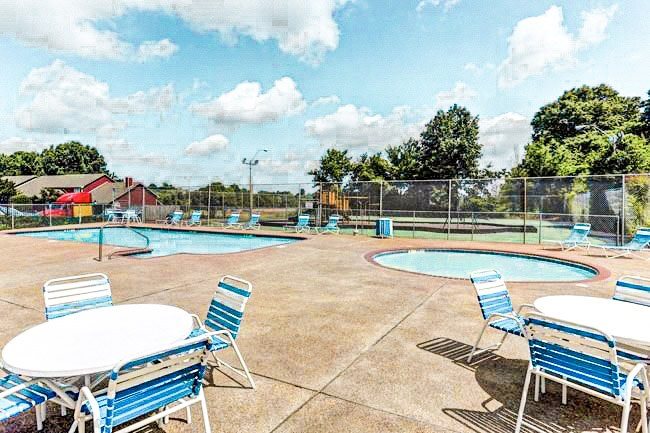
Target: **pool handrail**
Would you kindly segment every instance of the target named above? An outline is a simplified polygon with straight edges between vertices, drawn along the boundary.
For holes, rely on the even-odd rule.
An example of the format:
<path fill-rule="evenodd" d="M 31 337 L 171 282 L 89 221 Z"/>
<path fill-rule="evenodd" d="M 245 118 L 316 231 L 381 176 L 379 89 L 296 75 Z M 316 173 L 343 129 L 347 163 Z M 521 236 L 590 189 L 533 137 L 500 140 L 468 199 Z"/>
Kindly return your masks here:
<path fill-rule="evenodd" d="M 98 246 L 98 257 L 95 259 L 100 262 L 103 261 L 103 247 L 104 229 L 112 227 L 120 227 L 125 228 L 135 233 L 139 236 L 145 239 L 146 243 L 145 247 L 139 248 L 130 249 L 114 251 L 109 256 L 109 260 L 114 254 L 119 254 L 143 252 L 147 252 L 151 251 L 149 247 L 150 245 L 150 241 L 149 237 L 129 226 L 121 223 L 108 222 L 99 227 Z"/>

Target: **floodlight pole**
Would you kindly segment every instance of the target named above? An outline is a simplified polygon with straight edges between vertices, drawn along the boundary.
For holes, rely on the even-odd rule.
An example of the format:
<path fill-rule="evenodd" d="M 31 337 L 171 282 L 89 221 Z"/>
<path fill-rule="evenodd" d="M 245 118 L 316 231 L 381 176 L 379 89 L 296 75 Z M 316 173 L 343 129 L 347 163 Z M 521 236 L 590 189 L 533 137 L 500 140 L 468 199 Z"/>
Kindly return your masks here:
<path fill-rule="evenodd" d="M 248 165 L 249 171 L 249 218 L 252 217 L 253 211 L 253 188 L 252 171 L 252 167 L 258 164 L 260 162 L 256 158 L 261 151 L 265 153 L 269 151 L 266 149 L 258 149 L 254 155 L 250 160 L 245 158 L 241 161 L 244 165 Z"/>

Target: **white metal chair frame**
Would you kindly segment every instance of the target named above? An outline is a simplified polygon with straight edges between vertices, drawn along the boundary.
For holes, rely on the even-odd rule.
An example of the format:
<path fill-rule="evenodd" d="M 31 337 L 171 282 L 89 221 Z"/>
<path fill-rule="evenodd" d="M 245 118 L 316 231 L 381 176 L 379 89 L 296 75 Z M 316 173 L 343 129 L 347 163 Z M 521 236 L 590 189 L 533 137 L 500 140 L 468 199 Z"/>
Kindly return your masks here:
<path fill-rule="evenodd" d="M 645 260 L 650 260 L 650 237 L 648 237 L 650 233 L 650 227 L 639 227 L 632 240 L 626 244 L 621 246 L 615 246 L 599 245 L 598 248 L 600 248 L 608 259 L 630 256 Z M 638 246 L 639 247 L 630 247 L 630 243 L 637 241 Z M 642 235 L 644 240 L 636 241 L 636 236 Z M 647 257 L 642 256 L 641 252 L 649 253 Z M 611 251 L 612 255 L 609 255 Z"/>
<path fill-rule="evenodd" d="M 235 229 L 241 227 L 241 223 L 239 221 L 240 216 L 240 212 L 233 212 L 228 215 L 228 216 L 225 221 L 218 223 L 217 224 L 218 227 L 227 228 L 231 228 Z"/>
<path fill-rule="evenodd" d="M 204 332 L 210 333 L 218 341 L 225 343 L 230 347 L 232 347 L 240 364 L 241 369 L 231 365 L 216 356 L 216 352 L 225 348 L 215 350 L 211 352 L 216 364 L 217 368 L 224 366 L 236 374 L 247 379 L 253 389 L 256 387 L 253 378 L 247 365 L 236 343 L 236 337 L 232 335 L 231 331 L 228 329 L 215 330 L 207 329 L 204 323 L 196 314 L 191 315 L 194 319 L 198 328 Z M 252 293 L 252 284 L 249 282 L 240 278 L 229 275 L 220 278 L 219 284 L 229 281 L 244 285 L 249 293 Z M 241 311 L 243 314 L 245 303 Z"/>
<path fill-rule="evenodd" d="M 595 357 L 595 352 L 607 353 L 607 359 L 612 365 L 617 366 L 617 371 L 627 372 L 625 386 L 621 394 L 613 396 L 582 384 L 568 380 L 568 376 L 546 373 L 545 368 L 533 366 L 532 355 L 528 367 L 524 383 L 516 425 L 515 433 L 520 433 L 523 422 L 523 417 L 531 376 L 536 375 L 536 385 L 539 381 L 538 378 L 551 380 L 562 385 L 562 401 L 566 404 L 567 386 L 623 407 L 620 428 L 620 433 L 627 433 L 630 409 L 633 399 L 637 399 L 640 405 L 641 413 L 641 428 L 643 433 L 648 433 L 647 405 L 650 400 L 650 382 L 648 378 L 646 367 L 643 363 L 638 363 L 630 370 L 624 369 L 618 359 L 616 343 L 612 337 L 597 329 L 548 317 L 537 313 L 531 313 L 524 316 L 524 336 L 530 342 L 537 338 L 551 339 L 554 344 L 565 347 L 569 344 L 570 350 Z M 531 318 L 553 323 L 558 326 L 591 334 L 602 337 L 606 340 L 601 345 L 573 333 L 560 331 L 552 332 L 537 330 L 534 325 L 530 324 Z M 644 386 L 642 390 L 635 386 L 635 378 Z M 538 402 L 539 394 L 537 386 L 534 393 L 534 400 Z M 605 360 L 605 356 L 599 358 Z"/>
<path fill-rule="evenodd" d="M 561 240 L 542 240 L 543 243 L 550 243 L 559 245 L 563 251 L 568 251 L 579 248 L 582 248 L 589 252 L 591 246 L 591 242 L 587 238 L 588 235 L 591 229 L 591 224 L 587 223 L 576 223 L 572 229 L 571 233 L 567 239 Z M 571 237 L 580 229 L 586 232 L 583 239 L 579 240 L 572 240 Z"/>
<path fill-rule="evenodd" d="M 130 359 L 122 361 L 111 370 L 107 389 L 93 392 L 90 388 L 85 386 L 81 388 L 78 399 L 74 408 L 74 421 L 69 432 L 85 433 L 85 421 L 93 420 L 93 433 L 108 433 L 113 432 L 112 427 L 101 429 L 101 410 L 95 396 L 106 395 L 108 399 L 115 399 L 118 392 L 165 376 L 187 367 L 190 363 L 200 363 L 203 370 L 207 364 L 207 357 L 209 340 L 218 333 L 209 332 L 193 338 L 179 342 L 163 350 L 153 353 L 144 353 Z M 195 404 L 201 404 L 205 433 L 211 433 L 206 400 L 200 379 L 196 385 L 199 389 L 195 396 L 181 398 L 160 408 L 151 415 L 114 432 L 126 433 L 136 430 L 155 421 L 161 424 L 168 421 L 169 415 L 184 409 L 187 413 L 188 423 L 191 423 L 190 407 Z M 197 344 L 205 343 L 203 350 L 177 351 Z M 82 409 L 86 403 L 90 409 L 90 414 L 84 413 Z M 133 363 L 144 365 L 129 369 Z M 144 364 L 140 362 L 144 360 L 148 361 Z"/>
<path fill-rule="evenodd" d="M 514 320 L 519 323 L 522 334 L 523 336 L 523 324 L 520 318 L 521 313 L 524 308 L 529 308 L 534 309 L 534 306 L 529 304 L 521 304 L 515 313 L 513 308 L 510 313 L 493 312 L 488 317 L 484 319 L 484 324 L 477 338 L 467 359 L 470 364 L 474 356 L 488 351 L 497 350 L 502 346 L 509 334 L 508 332 L 503 331 L 503 335 L 499 342 L 485 348 L 478 349 L 479 344 L 485 331 L 491 323 L 503 320 Z M 493 273 L 499 274 L 499 281 L 503 286 L 503 290 L 507 292 L 507 288 L 499 273 L 495 270 L 478 270 L 471 273 L 470 278 L 475 278 L 483 274 L 487 275 Z M 487 289 L 479 287 L 472 281 L 479 302 L 483 291 L 495 288 L 497 285 Z"/>
<path fill-rule="evenodd" d="M 107 275 L 102 273 L 86 274 L 52 279 L 45 282 L 43 286 L 46 319 L 49 320 L 93 308 L 112 305 L 112 294 L 110 285 L 110 281 Z"/>

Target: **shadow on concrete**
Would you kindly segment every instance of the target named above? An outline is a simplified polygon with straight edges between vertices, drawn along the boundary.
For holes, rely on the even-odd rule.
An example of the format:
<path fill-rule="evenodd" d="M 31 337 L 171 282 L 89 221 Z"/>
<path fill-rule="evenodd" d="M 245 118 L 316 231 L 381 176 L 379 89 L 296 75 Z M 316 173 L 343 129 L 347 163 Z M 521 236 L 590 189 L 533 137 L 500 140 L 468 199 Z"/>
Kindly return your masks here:
<path fill-rule="evenodd" d="M 514 431 L 528 360 L 509 359 L 490 352 L 479 355 L 469 365 L 466 360 L 472 346 L 468 344 L 444 337 L 439 337 L 416 345 L 421 349 L 448 359 L 455 364 L 472 371 L 479 386 L 490 398 L 484 402 L 482 411 L 453 408 L 444 408 L 443 412 L 471 430 L 480 433 L 510 433 Z M 547 381 L 546 394 L 541 395 L 538 403 L 533 401 L 534 385 L 530 387 L 525 414 L 524 431 L 536 431 L 546 433 L 557 433 L 569 431 L 607 431 L 618 430 L 622 408 L 575 390 L 569 389 L 567 405 L 561 405 L 561 386 L 551 381 Z M 630 431 L 634 431 L 639 419 L 638 405 L 634 405 L 631 416 Z"/>

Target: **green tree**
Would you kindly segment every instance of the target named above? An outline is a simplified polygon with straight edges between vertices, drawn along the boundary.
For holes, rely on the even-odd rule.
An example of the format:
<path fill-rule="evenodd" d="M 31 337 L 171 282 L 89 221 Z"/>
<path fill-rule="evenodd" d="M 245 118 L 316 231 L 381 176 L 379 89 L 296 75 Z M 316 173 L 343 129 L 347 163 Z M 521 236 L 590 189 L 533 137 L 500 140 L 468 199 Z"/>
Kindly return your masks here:
<path fill-rule="evenodd" d="M 332 148 L 327 150 L 326 152 L 321 158 L 319 168 L 309 171 L 308 173 L 313 179 L 314 183 L 326 182 L 341 183 L 350 176 L 353 168 L 352 158 L 348 154 L 348 150 L 340 150 Z"/>
<path fill-rule="evenodd" d="M 4 179 L 0 179 L 0 203 L 7 203 L 11 197 L 16 196 L 16 191 L 15 184 L 8 180 Z"/>
<path fill-rule="evenodd" d="M 400 145 L 396 146 L 389 146 L 386 150 L 387 158 L 393 168 L 392 173 L 395 180 L 410 180 L 419 178 L 420 166 L 420 149 L 418 140 L 410 137 L 407 141 Z"/>
<path fill-rule="evenodd" d="M 362 154 L 357 161 L 352 164 L 351 176 L 353 181 L 371 181 L 392 179 L 393 175 L 393 168 L 390 162 L 382 156 L 381 151 L 372 155 L 368 155 L 367 153 Z"/>
<path fill-rule="evenodd" d="M 642 103 L 643 109 L 642 119 L 643 121 L 643 134 L 646 140 L 650 140 L 650 89 L 647 94 L 648 98 Z"/>
<path fill-rule="evenodd" d="M 542 107 L 534 116 L 531 123 L 533 129 L 532 142 L 527 145 L 524 158 L 515 171 L 528 176 L 545 176 L 591 174 L 609 174 L 645 171 L 650 170 L 650 147 L 647 140 L 642 134 L 644 127 L 640 98 L 622 96 L 607 84 L 593 87 L 584 86 L 566 91 L 555 101 Z"/>
<path fill-rule="evenodd" d="M 478 140 L 479 132 L 478 117 L 473 116 L 467 109 L 455 104 L 446 111 L 440 110 L 426 126 L 420 136 L 419 145 L 420 167 L 418 178 L 423 179 L 467 178 L 476 177 L 480 174 L 479 163 L 482 153 L 480 144 Z"/>
<path fill-rule="evenodd" d="M 41 156 L 44 173 L 50 175 L 81 173 L 107 173 L 107 166 L 104 158 L 96 148 L 73 141 L 69 142 L 50 147 L 42 152 Z"/>
<path fill-rule="evenodd" d="M 36 152 L 18 151 L 10 155 L 2 154 L 0 156 L 0 174 L 5 175 L 39 175 L 43 174 L 43 170 L 41 156 Z"/>

